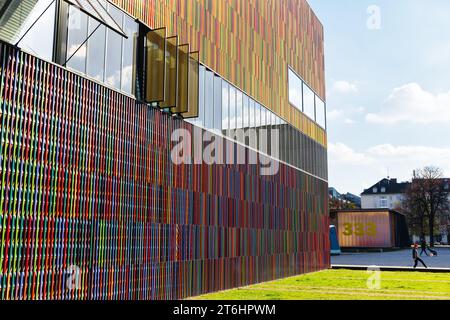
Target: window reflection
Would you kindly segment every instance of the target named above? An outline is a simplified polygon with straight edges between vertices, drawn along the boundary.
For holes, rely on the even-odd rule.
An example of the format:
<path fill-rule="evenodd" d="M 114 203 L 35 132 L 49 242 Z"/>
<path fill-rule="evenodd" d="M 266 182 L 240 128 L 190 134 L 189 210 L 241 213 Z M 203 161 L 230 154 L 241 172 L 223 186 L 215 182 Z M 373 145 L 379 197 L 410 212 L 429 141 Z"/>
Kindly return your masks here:
<path fill-rule="evenodd" d="M 222 81 L 220 77 L 218 76 L 214 76 L 214 98 L 213 96 L 214 104 L 214 130 L 220 132 L 221 132 L 222 128 Z"/>
<path fill-rule="evenodd" d="M 226 81 L 222 81 L 222 129 L 224 134 L 226 134 L 230 127 L 229 126 L 229 85 Z"/>
<path fill-rule="evenodd" d="M 229 129 L 232 130 L 236 129 L 236 91 L 235 87 L 231 86 L 230 85 L 229 100 Z"/>
<path fill-rule="evenodd" d="M 105 39 L 106 27 L 98 22 L 92 18 L 89 18 L 88 35 L 94 32 L 91 37 L 88 41 L 87 48 L 87 74 L 92 77 L 99 81 L 103 81 L 104 76 L 105 62 Z M 98 28 L 95 32 L 93 31 Z"/>
<path fill-rule="evenodd" d="M 300 78 L 289 68 L 288 72 L 289 90 L 289 100 L 291 104 L 301 111 L 303 111 L 303 99 L 302 86 L 302 82 Z"/>
<path fill-rule="evenodd" d="M 122 27 L 128 38 L 122 37 L 116 32 L 108 28 L 94 19 L 89 17 L 74 6 L 69 7 L 68 33 L 67 40 L 67 66 L 83 73 L 99 81 L 101 81 L 115 88 L 131 94 L 135 93 L 136 58 L 137 38 L 139 30 L 138 24 L 129 16 L 125 14 L 119 9 L 109 3 L 107 9 L 110 14 L 118 25 Z M 106 5 L 106 1 L 101 1 L 102 4 Z"/>
<path fill-rule="evenodd" d="M 305 84 L 303 84 L 304 102 L 304 112 L 308 117 L 314 121 L 315 121 L 315 96 L 313 91 Z"/>
<path fill-rule="evenodd" d="M 123 55 L 122 78 L 121 89 L 126 92 L 132 94 L 135 92 L 135 80 L 136 70 L 135 55 L 137 48 L 137 42 L 138 34 L 139 30 L 138 25 L 130 16 L 125 15 L 123 29 L 126 34 L 128 38 L 123 38 Z"/>
<path fill-rule="evenodd" d="M 214 114 L 213 93 L 214 76 L 212 72 L 208 70 L 205 75 L 205 95 L 204 93 L 205 99 L 204 107 L 205 113 L 204 119 L 205 127 L 208 128 L 213 129 L 214 125 Z"/>
<path fill-rule="evenodd" d="M 236 103 L 236 128 L 238 129 L 242 129 L 243 127 L 243 95 L 241 91 L 239 90 L 237 90 Z"/>
<path fill-rule="evenodd" d="M 106 53 L 105 76 L 105 83 L 112 86 L 116 88 L 120 88 L 121 80 L 121 73 L 122 51 L 122 37 L 111 29 L 108 29 L 106 39 Z M 122 25 L 123 17 L 123 13 L 118 9 L 111 5 L 108 5 L 108 12 L 115 21 L 120 25 Z"/>
<path fill-rule="evenodd" d="M 248 96 L 244 94 L 243 97 L 243 128 L 248 129 L 250 125 L 250 121 L 249 112 L 250 112 L 249 107 L 250 109 L 249 102 L 249 98 Z"/>
<path fill-rule="evenodd" d="M 318 124 L 324 129 L 326 129 L 326 108 L 325 104 L 297 74 L 289 67 L 288 70 L 288 74 L 289 102 L 295 107 L 301 111 Z"/>
<path fill-rule="evenodd" d="M 206 70 L 204 66 L 200 66 L 199 71 L 199 112 L 198 125 L 203 126 L 204 126 L 205 105 L 205 76 Z"/>
<path fill-rule="evenodd" d="M 302 133 L 284 120 L 255 101 L 238 89 L 201 65 L 200 70 L 200 94 L 203 98 L 200 102 L 200 116 L 200 121 L 204 121 L 206 129 L 217 131 L 217 127 L 223 134 L 263 153 L 267 153 L 275 158 L 316 175 L 326 178 L 326 160 L 326 150 L 317 143 Z M 244 136 L 239 134 L 235 136 L 234 129 L 242 129 L 252 128 L 252 132 L 244 132 Z M 212 115 L 206 109 L 208 101 L 212 101 Z M 266 135 L 261 141 L 260 132 L 265 129 Z M 315 96 L 310 90 L 313 101 Z M 208 92 L 213 92 L 212 98 Z M 272 137 L 278 138 L 272 141 Z"/>
<path fill-rule="evenodd" d="M 325 129 L 326 127 L 326 113 L 325 104 L 321 99 L 316 96 L 316 120 L 319 125 L 323 128 Z"/>
<path fill-rule="evenodd" d="M 70 6 L 69 11 L 68 35 L 67 46 L 67 66 L 86 74 L 86 63 L 87 45 L 88 44 L 84 43 L 88 36 L 88 16 L 73 6 Z"/>
<path fill-rule="evenodd" d="M 8 1 L 2 0 L 0 3 L 0 39 L 10 43 L 15 44 L 20 40 L 18 44 L 19 47 L 39 57 L 49 60 L 53 58 L 53 40 L 55 12 L 55 3 L 51 0 L 34 0 Z"/>

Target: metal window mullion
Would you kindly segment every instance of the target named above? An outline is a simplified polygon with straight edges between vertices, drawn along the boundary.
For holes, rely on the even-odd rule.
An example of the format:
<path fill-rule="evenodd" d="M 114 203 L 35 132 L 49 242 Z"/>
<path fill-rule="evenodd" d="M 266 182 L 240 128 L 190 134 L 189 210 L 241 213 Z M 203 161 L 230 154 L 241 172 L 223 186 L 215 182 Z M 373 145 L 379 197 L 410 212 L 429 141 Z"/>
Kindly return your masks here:
<path fill-rule="evenodd" d="M 120 64 L 120 77 L 119 75 L 120 81 L 120 90 L 123 90 L 122 75 L 122 73 L 124 69 L 124 55 L 123 53 L 125 49 L 125 38 L 122 38 L 121 44 L 121 48 L 120 53 L 121 53 Z M 122 11 L 122 30 L 124 29 L 125 23 L 125 13 L 124 15 Z M 124 31 L 125 33 L 125 30 Z"/>
<path fill-rule="evenodd" d="M 102 80 L 105 84 L 106 82 L 106 68 L 108 51 L 108 35 L 110 31 L 110 29 L 108 28 L 106 28 L 105 33 L 104 51 L 103 68 L 103 78 Z"/>

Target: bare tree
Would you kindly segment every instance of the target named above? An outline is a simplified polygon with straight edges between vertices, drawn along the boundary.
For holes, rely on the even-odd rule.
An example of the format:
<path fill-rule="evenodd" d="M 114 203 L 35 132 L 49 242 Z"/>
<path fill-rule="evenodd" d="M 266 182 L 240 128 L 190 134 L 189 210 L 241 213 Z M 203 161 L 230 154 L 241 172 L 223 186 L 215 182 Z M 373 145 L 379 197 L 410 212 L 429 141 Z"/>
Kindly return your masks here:
<path fill-rule="evenodd" d="M 410 226 L 414 229 L 420 231 L 421 236 L 425 235 L 427 226 L 431 246 L 434 246 L 434 233 L 436 224 L 448 211 L 448 202 L 449 190 L 443 178 L 443 174 L 441 169 L 436 167 L 424 167 L 426 168 L 416 170 L 413 177 L 412 182 L 406 193 L 404 207 L 408 213 L 408 217 L 410 221 Z"/>

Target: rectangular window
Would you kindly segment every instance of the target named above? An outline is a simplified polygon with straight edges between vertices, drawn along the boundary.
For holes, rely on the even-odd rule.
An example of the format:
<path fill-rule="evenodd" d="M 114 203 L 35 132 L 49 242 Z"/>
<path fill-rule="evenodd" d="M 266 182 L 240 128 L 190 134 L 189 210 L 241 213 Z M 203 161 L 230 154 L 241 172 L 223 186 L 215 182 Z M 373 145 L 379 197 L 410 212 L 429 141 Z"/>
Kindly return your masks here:
<path fill-rule="evenodd" d="M 230 84 L 229 104 L 229 129 L 232 130 L 236 129 L 236 88 L 231 85 Z"/>
<path fill-rule="evenodd" d="M 224 135 L 226 134 L 229 129 L 229 84 L 224 80 L 222 80 L 222 130 Z"/>
<path fill-rule="evenodd" d="M 123 38 L 123 53 L 122 55 L 123 59 L 122 66 L 121 87 L 122 91 L 126 92 L 130 94 L 135 94 L 136 61 L 137 43 L 139 28 L 137 23 L 128 15 L 124 15 L 124 20 L 123 29 L 126 34 L 128 38 Z"/>
<path fill-rule="evenodd" d="M 204 111 L 205 109 L 204 124 L 205 128 L 212 130 L 214 126 L 214 103 L 213 99 L 214 89 L 214 75 L 212 71 L 207 70 L 205 74 L 205 96 Z"/>
<path fill-rule="evenodd" d="M 200 65 L 199 72 L 199 116 L 197 120 L 197 124 L 200 126 L 204 126 L 205 105 L 205 76 L 206 70 L 204 66 Z"/>
<path fill-rule="evenodd" d="M 15 45 L 20 40 L 18 44 L 19 47 L 41 58 L 51 61 L 53 57 L 53 39 L 55 20 L 55 3 L 51 0 L 36 0 L 8 1 L 2 0 L 0 3 L 0 38 L 7 42 Z"/>
<path fill-rule="evenodd" d="M 86 73 L 86 63 L 87 45 L 85 41 L 88 36 L 88 16 L 73 6 L 70 6 L 69 11 L 68 33 L 67 46 L 67 66 L 83 73 Z"/>
<path fill-rule="evenodd" d="M 260 150 L 260 146 L 261 146 L 259 134 L 260 134 L 261 126 L 261 105 L 256 102 L 255 103 L 255 130 L 257 137 L 258 145 L 257 143 L 256 149 L 259 150 Z"/>
<path fill-rule="evenodd" d="M 239 90 L 237 90 L 236 103 L 236 128 L 239 129 L 243 128 L 243 93 Z"/>
<path fill-rule="evenodd" d="M 88 34 L 94 32 L 88 41 L 87 46 L 87 69 L 86 73 L 91 77 L 102 82 L 104 78 L 105 60 L 105 51 L 106 31 L 106 27 L 98 22 L 94 19 L 89 17 L 88 22 Z"/>
<path fill-rule="evenodd" d="M 255 103 L 255 127 L 258 128 L 261 126 L 261 106 L 256 101 Z"/>
<path fill-rule="evenodd" d="M 245 129 L 249 128 L 250 124 L 249 109 L 249 98 L 248 96 L 244 94 L 243 97 L 243 128 Z"/>
<path fill-rule="evenodd" d="M 313 91 L 305 84 L 303 84 L 304 104 L 304 112 L 308 117 L 314 121 L 315 121 L 315 95 Z"/>
<path fill-rule="evenodd" d="M 88 16 L 73 5 L 69 5 L 69 10 L 67 44 L 67 66 L 83 73 L 99 81 L 130 94 L 134 94 L 135 89 L 136 61 L 137 38 L 139 27 L 137 23 L 129 16 L 112 4 L 108 4 L 107 10 L 117 25 L 123 29 L 128 38 L 123 37 L 120 33 L 107 27 L 93 18 Z M 106 7 L 106 2 L 102 1 L 100 3 Z"/>
<path fill-rule="evenodd" d="M 326 107 L 324 102 L 317 96 L 315 101 L 316 103 L 316 120 L 319 125 L 323 128 L 326 129 Z"/>
<path fill-rule="evenodd" d="M 109 29 L 107 31 L 106 60 L 105 69 L 105 83 L 115 88 L 120 89 L 121 83 L 122 52 L 122 37 L 116 32 Z M 113 5 L 109 4 L 108 7 L 108 12 L 115 21 L 120 25 L 122 25 L 123 17 L 123 13 Z"/>
<path fill-rule="evenodd" d="M 289 67 L 288 71 L 289 91 L 289 99 L 290 103 L 298 109 L 298 110 L 303 111 L 303 100 L 302 85 L 302 81 Z"/>
<path fill-rule="evenodd" d="M 380 208 L 388 208 L 388 202 L 387 197 L 381 197 L 380 200 Z"/>
<path fill-rule="evenodd" d="M 218 76 L 214 76 L 214 125 L 214 129 L 219 132 L 221 132 L 222 126 L 222 98 L 223 100 L 222 93 L 222 81 L 220 77 Z"/>

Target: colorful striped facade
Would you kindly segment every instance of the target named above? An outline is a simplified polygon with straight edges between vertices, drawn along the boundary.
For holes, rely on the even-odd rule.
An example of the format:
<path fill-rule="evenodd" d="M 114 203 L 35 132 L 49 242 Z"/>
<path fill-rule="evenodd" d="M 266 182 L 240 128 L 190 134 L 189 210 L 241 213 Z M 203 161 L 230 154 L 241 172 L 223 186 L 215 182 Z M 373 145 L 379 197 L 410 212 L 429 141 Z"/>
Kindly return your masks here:
<path fill-rule="evenodd" d="M 292 67 L 325 102 L 324 41 L 323 27 L 306 0 L 176 0 L 114 0 L 112 1 L 153 28 L 166 27 L 169 35 L 179 35 L 181 43 L 190 43 L 193 50 L 200 50 L 200 61 L 213 70 L 322 145 L 327 147 L 327 136 L 325 131 L 289 103 L 288 94 L 288 66 Z"/>
<path fill-rule="evenodd" d="M 42 60 L 7 44 L 0 43 L 0 114 L 1 134 L 0 157 L 0 299 L 179 299 L 329 268 L 330 264 L 329 247 L 328 182 L 281 162 L 277 175 L 261 176 L 260 165 L 201 164 L 175 165 L 171 160 L 171 132 L 181 128 L 193 132 L 196 127 L 60 66 Z M 287 88 L 269 86 L 287 83 L 287 63 L 299 71 L 321 97 L 325 96 L 323 64 L 322 29 L 305 0 L 268 1 L 132 0 L 114 0 L 124 9 L 154 27 L 164 26 L 184 37 L 200 50 L 203 62 L 295 125 L 320 144 L 326 146 L 326 132 L 288 104 Z M 80 286 L 74 289 L 68 286 L 72 266 L 80 271 Z M 244 150 L 248 159 L 255 151 L 233 142 L 233 146 Z M 288 17 L 285 24 L 279 23 L 280 15 Z"/>

